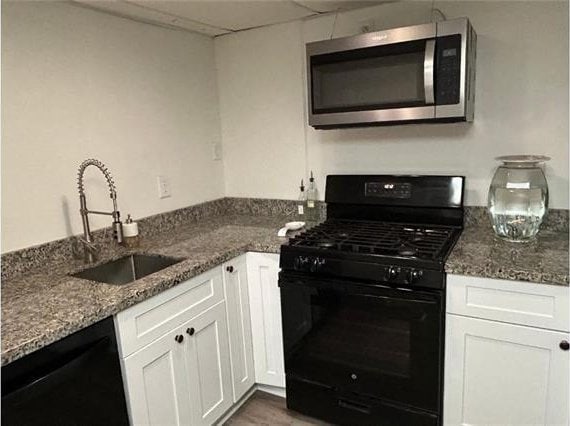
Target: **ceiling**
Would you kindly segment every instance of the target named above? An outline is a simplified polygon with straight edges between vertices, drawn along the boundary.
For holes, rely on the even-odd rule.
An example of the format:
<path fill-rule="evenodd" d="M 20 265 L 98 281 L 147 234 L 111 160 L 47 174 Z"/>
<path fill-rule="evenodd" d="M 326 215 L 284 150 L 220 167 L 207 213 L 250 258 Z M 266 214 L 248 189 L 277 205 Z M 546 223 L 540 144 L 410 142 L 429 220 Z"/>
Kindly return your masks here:
<path fill-rule="evenodd" d="M 348 10 L 372 6 L 381 3 L 385 3 L 390 0 L 346 0 L 342 1 L 332 0 L 72 0 L 73 4 L 102 11 L 111 14 L 147 23 L 200 33 L 211 36 L 215 36 L 262 26 L 291 21 L 321 14 L 334 12 L 338 10 Z"/>

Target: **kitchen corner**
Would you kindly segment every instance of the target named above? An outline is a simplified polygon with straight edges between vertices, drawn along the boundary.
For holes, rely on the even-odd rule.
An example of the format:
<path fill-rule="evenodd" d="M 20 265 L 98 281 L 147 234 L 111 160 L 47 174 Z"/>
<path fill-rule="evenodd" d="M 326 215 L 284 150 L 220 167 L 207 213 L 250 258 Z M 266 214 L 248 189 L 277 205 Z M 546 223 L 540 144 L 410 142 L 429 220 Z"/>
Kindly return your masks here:
<path fill-rule="evenodd" d="M 277 231 L 287 219 L 294 204 L 279 200 L 263 202 L 259 200 L 236 200 L 230 212 L 218 206 L 219 202 L 208 202 L 199 206 L 155 216 L 142 221 L 143 226 L 153 224 L 154 228 L 144 228 L 141 247 L 135 250 L 128 250 L 107 244 L 103 247 L 107 250 L 97 264 L 121 257 L 132 252 L 156 254 L 185 259 L 171 267 L 126 285 L 117 285 L 93 282 L 69 276 L 87 267 L 82 260 L 75 260 L 62 248 L 59 255 L 50 250 L 51 260 L 46 261 L 42 247 L 28 249 L 25 258 L 19 252 L 4 254 L 2 262 L 3 273 L 2 288 L 2 361 L 3 365 L 148 298 L 248 251 L 276 253 L 287 238 L 277 237 Z M 31 263 L 37 266 L 31 270 L 20 263 Z M 69 240 L 58 244 L 63 247 Z"/>

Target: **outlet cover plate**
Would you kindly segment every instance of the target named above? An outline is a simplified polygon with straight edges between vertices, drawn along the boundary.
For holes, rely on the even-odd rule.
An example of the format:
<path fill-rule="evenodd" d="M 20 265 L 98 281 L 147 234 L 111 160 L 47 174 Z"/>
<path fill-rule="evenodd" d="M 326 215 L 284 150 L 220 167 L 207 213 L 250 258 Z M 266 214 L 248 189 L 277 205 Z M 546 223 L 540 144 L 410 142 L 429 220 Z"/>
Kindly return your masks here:
<path fill-rule="evenodd" d="M 158 195 L 160 199 L 171 197 L 172 193 L 171 192 L 171 188 L 169 179 L 166 176 L 162 175 L 158 175 L 157 177 L 158 189 Z"/>

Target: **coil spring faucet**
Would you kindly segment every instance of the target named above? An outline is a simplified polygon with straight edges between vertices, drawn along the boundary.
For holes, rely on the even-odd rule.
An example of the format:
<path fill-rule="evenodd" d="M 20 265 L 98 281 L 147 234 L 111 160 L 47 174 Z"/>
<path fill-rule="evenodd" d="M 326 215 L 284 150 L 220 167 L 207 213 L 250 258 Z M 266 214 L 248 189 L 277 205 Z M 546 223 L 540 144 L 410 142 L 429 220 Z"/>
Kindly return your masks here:
<path fill-rule="evenodd" d="M 86 257 L 89 262 L 93 262 L 95 257 L 93 251 L 93 239 L 89 225 L 88 214 L 96 214 L 112 216 L 113 220 L 112 225 L 113 233 L 113 237 L 118 243 L 122 243 L 123 239 L 122 226 L 120 219 L 120 213 L 117 207 L 117 197 L 115 185 L 112 177 L 106 166 L 101 161 L 94 159 L 87 159 L 80 164 L 78 172 L 78 186 L 80 201 L 80 211 L 82 220 L 84 235 L 83 241 L 86 246 Z M 88 210 L 84 190 L 83 177 L 86 168 L 91 165 L 97 167 L 103 174 L 109 187 L 110 194 L 113 204 L 113 212 L 107 212 Z"/>

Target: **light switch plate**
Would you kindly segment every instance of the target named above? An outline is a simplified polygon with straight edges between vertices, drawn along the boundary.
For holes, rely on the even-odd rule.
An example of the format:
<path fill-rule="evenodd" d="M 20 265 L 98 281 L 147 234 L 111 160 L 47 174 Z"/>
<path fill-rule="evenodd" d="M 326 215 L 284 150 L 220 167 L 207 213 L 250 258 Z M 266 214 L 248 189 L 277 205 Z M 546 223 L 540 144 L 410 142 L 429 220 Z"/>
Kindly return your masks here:
<path fill-rule="evenodd" d="M 166 198 L 171 197 L 171 190 L 170 183 L 169 179 L 165 176 L 163 175 L 159 175 L 158 177 L 157 175 L 158 189 L 158 194 L 159 198 Z"/>

